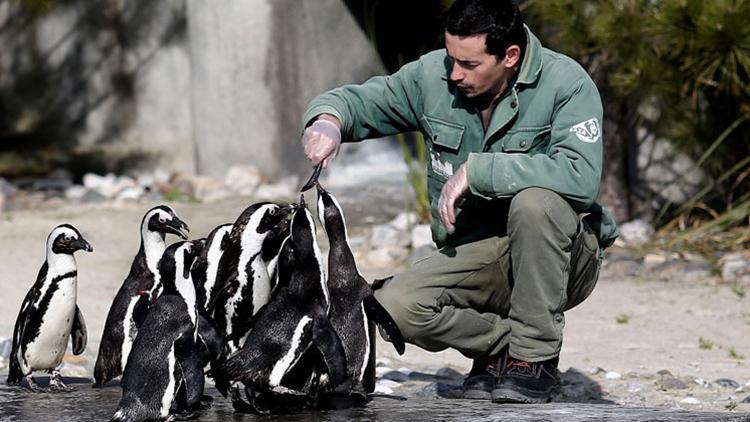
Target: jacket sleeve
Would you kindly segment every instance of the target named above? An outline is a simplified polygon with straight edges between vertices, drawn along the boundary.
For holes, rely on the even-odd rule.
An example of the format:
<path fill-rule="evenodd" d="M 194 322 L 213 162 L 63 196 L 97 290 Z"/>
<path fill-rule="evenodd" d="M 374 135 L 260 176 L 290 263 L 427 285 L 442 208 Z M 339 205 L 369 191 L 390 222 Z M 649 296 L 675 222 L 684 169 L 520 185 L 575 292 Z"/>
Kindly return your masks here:
<path fill-rule="evenodd" d="M 421 90 L 419 85 L 421 66 L 419 60 L 403 66 L 400 70 L 391 75 L 374 77 L 359 85 L 348 85 L 329 91 L 314 98 L 303 115 L 302 129 L 308 126 L 316 116 L 325 113 L 336 116 L 342 122 L 342 140 L 347 141 L 358 141 L 364 139 L 386 136 L 418 129 L 418 120 L 421 98 Z"/>
<path fill-rule="evenodd" d="M 602 119 L 602 106 L 598 91 L 593 82 L 587 77 L 579 80 L 559 99 L 553 114 L 548 152 L 534 155 L 511 153 L 470 153 L 467 165 L 469 185 L 473 194 L 485 198 L 492 198 L 512 196 L 526 188 L 535 187 L 545 188 L 556 192 L 568 200 L 575 209 L 580 212 L 587 210 L 595 201 L 599 191 L 603 156 L 601 123 Z"/>

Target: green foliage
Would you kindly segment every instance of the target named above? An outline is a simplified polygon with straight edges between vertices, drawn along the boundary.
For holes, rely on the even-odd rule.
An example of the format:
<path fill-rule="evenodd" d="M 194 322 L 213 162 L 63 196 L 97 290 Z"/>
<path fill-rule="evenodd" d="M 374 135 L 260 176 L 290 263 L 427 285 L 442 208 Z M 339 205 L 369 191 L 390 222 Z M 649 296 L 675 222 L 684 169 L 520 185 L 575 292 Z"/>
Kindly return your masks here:
<path fill-rule="evenodd" d="M 714 348 L 715 344 L 711 341 L 700 336 L 699 341 L 699 348 L 703 350 L 710 350 Z"/>
<path fill-rule="evenodd" d="M 745 356 L 737 352 L 734 347 L 731 347 L 729 350 L 728 355 L 731 359 L 740 360 L 745 360 Z"/>
<path fill-rule="evenodd" d="M 621 324 L 627 324 L 630 320 L 631 317 L 630 314 L 625 313 L 621 313 L 617 315 L 615 319 L 616 323 Z"/>
<path fill-rule="evenodd" d="M 414 193 L 414 197 L 411 206 L 419 218 L 421 222 L 429 222 L 431 217 L 429 200 L 426 182 L 426 175 L 427 157 L 426 146 L 423 137 L 420 133 L 414 133 L 414 152 L 410 149 L 405 135 L 401 134 L 396 137 L 401 147 L 404 160 L 408 168 L 407 179 Z"/>
<path fill-rule="evenodd" d="M 532 28 L 536 28 L 546 44 L 575 58 L 591 73 L 602 91 L 608 94 L 605 109 L 627 110 L 631 115 L 616 116 L 621 127 L 645 127 L 661 138 L 669 139 L 675 147 L 692 158 L 709 179 L 704 189 L 685 204 L 666 204 L 656 222 L 683 231 L 671 245 L 696 247 L 700 249 L 750 247 L 750 229 L 746 226 L 750 215 L 750 103 L 750 26 L 746 23 L 750 12 L 750 0 L 616 0 L 604 2 L 588 0 L 559 0 L 552 2 L 533 2 L 528 11 Z M 724 240 L 724 233 L 739 226 L 743 229 Z M 700 227 L 705 220 L 714 220 L 706 227 Z M 708 239 L 711 246 L 698 244 Z M 695 214 L 696 208 L 706 211 Z"/>
<path fill-rule="evenodd" d="M 737 402 L 734 400 L 730 400 L 730 401 L 726 406 L 725 404 L 725 409 L 729 411 L 734 411 L 738 406 Z"/>

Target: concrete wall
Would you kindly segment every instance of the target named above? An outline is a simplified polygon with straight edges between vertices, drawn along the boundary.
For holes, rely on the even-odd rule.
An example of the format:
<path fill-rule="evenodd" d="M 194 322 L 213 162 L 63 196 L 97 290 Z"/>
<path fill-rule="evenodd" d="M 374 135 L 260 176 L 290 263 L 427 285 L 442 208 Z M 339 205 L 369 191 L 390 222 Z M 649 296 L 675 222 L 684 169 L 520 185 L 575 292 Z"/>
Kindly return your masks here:
<path fill-rule="evenodd" d="M 309 172 L 299 147 L 298 124 L 303 108 L 313 96 L 329 88 L 346 83 L 359 82 L 374 74 L 384 73 L 376 54 L 340 0 L 115 0 L 95 2 L 80 0 L 61 3 L 51 10 L 34 16 L 16 0 L 0 1 L 0 121 L 0 135 L 19 144 L 3 143 L 11 150 L 25 147 L 35 157 L 48 150 L 44 165 L 55 165 L 71 154 L 107 154 L 103 164 L 115 170 L 158 167 L 168 171 L 196 171 L 221 176 L 231 164 L 254 164 L 272 177 Z M 14 164 L 17 156 L 0 150 L 0 168 L 3 154 Z"/>

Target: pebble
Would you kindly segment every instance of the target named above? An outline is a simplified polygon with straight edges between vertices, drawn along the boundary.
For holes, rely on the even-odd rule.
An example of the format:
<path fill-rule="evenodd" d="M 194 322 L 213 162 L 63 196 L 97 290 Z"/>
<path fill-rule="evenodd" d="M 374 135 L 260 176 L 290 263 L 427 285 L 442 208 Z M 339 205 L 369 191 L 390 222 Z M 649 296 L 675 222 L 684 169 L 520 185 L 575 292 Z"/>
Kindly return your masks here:
<path fill-rule="evenodd" d="M 404 382 L 408 380 L 409 379 L 408 374 L 405 374 L 399 371 L 390 371 L 378 376 L 378 378 L 384 380 L 388 380 L 398 382 Z"/>
<path fill-rule="evenodd" d="M 683 381 L 679 379 L 674 377 L 669 371 L 665 370 L 661 370 L 656 373 L 659 375 L 659 379 L 656 381 L 656 385 L 663 390 L 672 390 L 685 389 L 689 388 L 687 384 Z"/>
<path fill-rule="evenodd" d="M 596 375 L 603 372 L 606 372 L 606 370 L 600 367 L 590 367 L 590 368 L 586 370 L 586 372 L 592 375 Z"/>
<path fill-rule="evenodd" d="M 622 377 L 621 374 L 618 373 L 613 371 L 610 371 L 605 374 L 605 378 L 609 380 L 614 380 L 619 379 Z"/>
<path fill-rule="evenodd" d="M 680 403 L 693 405 L 702 403 L 702 402 L 694 397 L 686 397 L 680 401 Z"/>
<path fill-rule="evenodd" d="M 740 388 L 740 384 L 737 382 L 731 379 L 723 378 L 721 378 L 716 380 L 713 382 L 724 388 L 731 388 L 735 389 Z"/>

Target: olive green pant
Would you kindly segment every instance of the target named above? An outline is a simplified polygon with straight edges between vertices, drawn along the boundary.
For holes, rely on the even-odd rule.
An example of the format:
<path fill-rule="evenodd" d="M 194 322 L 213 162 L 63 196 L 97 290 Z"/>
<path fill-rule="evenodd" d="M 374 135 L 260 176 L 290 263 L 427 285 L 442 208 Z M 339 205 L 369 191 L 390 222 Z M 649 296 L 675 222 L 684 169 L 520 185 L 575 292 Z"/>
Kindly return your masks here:
<path fill-rule="evenodd" d="M 375 291 L 375 296 L 391 315 L 407 341 L 430 351 L 438 351 L 453 348 L 470 358 L 499 353 L 507 345 L 512 357 L 532 362 L 545 360 L 558 356 L 562 343 L 564 312 L 580 303 L 591 293 L 597 281 L 600 264 L 598 243 L 595 235 L 584 221 L 563 198 L 551 191 L 539 188 L 531 188 L 518 193 L 511 201 L 507 224 L 507 236 L 490 238 L 455 247 L 445 247 L 418 261 L 407 271 L 392 278 Z"/>

